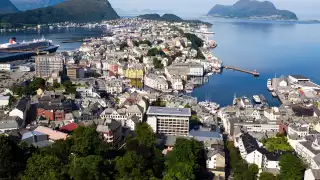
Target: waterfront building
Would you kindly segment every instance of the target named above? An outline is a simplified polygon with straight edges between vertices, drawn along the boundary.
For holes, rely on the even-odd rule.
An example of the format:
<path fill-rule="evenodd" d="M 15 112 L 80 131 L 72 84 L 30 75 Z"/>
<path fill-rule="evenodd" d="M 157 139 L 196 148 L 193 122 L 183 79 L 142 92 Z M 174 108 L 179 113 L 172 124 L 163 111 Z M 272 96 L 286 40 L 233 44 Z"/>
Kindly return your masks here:
<path fill-rule="evenodd" d="M 35 56 L 35 66 L 36 76 L 38 77 L 47 78 L 51 76 L 54 71 L 61 71 L 63 70 L 64 62 L 64 56 L 60 54 L 49 54 L 45 55 Z"/>
<path fill-rule="evenodd" d="M 33 63 L 27 63 L 19 66 L 19 70 L 23 72 L 29 72 L 34 70 L 35 64 Z"/>
<path fill-rule="evenodd" d="M 0 70 L 3 71 L 11 71 L 13 67 L 12 68 L 12 64 L 8 63 L 1 63 L 0 66 Z"/>
<path fill-rule="evenodd" d="M 150 106 L 147 112 L 147 123 L 151 126 L 155 133 L 160 134 L 169 135 L 184 136 L 188 136 L 189 132 L 189 122 L 191 115 L 191 109 L 187 108 L 176 108 L 160 107 Z"/>
<path fill-rule="evenodd" d="M 163 91 L 164 90 L 168 90 L 168 83 L 165 78 L 166 77 L 156 75 L 154 74 L 147 74 L 144 79 L 144 84 L 149 87 L 154 89 Z"/>
<path fill-rule="evenodd" d="M 268 108 L 264 109 L 264 115 L 268 120 L 272 121 L 276 121 L 281 115 L 279 109 L 280 108 L 274 107 L 270 108 Z"/>

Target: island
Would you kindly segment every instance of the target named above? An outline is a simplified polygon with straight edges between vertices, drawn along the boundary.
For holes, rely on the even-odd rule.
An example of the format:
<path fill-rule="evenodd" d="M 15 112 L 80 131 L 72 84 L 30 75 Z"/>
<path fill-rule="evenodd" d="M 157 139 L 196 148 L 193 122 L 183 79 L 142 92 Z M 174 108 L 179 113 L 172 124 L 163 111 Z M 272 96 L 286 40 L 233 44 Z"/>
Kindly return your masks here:
<path fill-rule="evenodd" d="M 209 16 L 225 18 L 247 19 L 252 19 L 273 20 L 298 20 L 296 14 L 290 11 L 284 10 L 280 10 L 275 7 L 274 4 L 268 1 L 263 1 L 263 2 L 255 0 L 239 0 L 239 1 L 232 5 L 221 5 L 217 4 L 209 11 L 207 15 Z"/>
<path fill-rule="evenodd" d="M 137 16 L 137 17 L 141 19 L 152 20 L 159 21 L 176 22 L 184 22 L 194 24 L 203 24 L 207 26 L 212 26 L 212 24 L 207 22 L 205 22 L 198 20 L 185 20 L 178 16 L 174 14 L 165 14 L 161 16 L 159 14 L 153 13 L 155 14 L 145 14 Z"/>

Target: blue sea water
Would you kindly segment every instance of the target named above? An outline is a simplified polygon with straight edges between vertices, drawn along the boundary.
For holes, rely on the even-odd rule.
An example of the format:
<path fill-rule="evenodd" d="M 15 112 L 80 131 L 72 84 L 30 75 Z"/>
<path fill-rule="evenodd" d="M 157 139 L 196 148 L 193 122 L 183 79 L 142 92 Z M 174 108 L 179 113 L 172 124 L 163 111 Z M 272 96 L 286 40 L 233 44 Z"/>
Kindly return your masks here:
<path fill-rule="evenodd" d="M 227 20 L 222 19 L 217 19 L 209 21 L 213 24 L 212 29 L 216 34 L 212 38 L 218 43 L 218 47 L 212 51 L 212 52 L 223 61 L 224 65 L 228 65 L 250 70 L 257 70 L 261 75 L 258 79 L 250 75 L 225 69 L 222 74 L 211 76 L 208 83 L 195 90 L 192 95 L 198 97 L 199 101 L 209 100 L 214 101 L 223 106 L 231 104 L 233 99 L 234 95 L 251 97 L 255 94 L 263 94 L 268 100 L 270 105 L 279 105 L 278 99 L 273 99 L 266 86 L 268 78 L 279 77 L 280 75 L 299 74 L 304 75 L 312 79 L 315 83 L 320 83 L 320 24 L 317 24 L 301 22 L 297 23 L 293 22 L 259 21 Z"/>

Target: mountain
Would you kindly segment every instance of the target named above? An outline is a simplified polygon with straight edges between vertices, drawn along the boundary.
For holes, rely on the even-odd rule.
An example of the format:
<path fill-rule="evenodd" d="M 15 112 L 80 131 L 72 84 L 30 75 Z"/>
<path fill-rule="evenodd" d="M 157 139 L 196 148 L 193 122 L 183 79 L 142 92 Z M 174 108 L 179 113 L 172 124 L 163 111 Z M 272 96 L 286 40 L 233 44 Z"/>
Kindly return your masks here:
<path fill-rule="evenodd" d="M 65 0 L 12 0 L 12 2 L 19 10 L 23 11 L 35 9 L 51 6 L 53 6 L 60 3 L 67 1 Z"/>
<path fill-rule="evenodd" d="M 238 18 L 259 19 L 265 19 L 286 20 L 298 20 L 297 15 L 292 12 L 285 10 L 278 10 L 274 5 L 274 4 L 268 1 L 263 1 L 263 2 L 255 0 L 240 0 L 234 4 L 230 6 L 224 5 L 216 5 L 209 11 L 207 15 L 210 16 L 224 17 L 231 18 Z"/>
<path fill-rule="evenodd" d="M 18 12 L 18 9 L 12 4 L 10 0 L 0 0 L 0 14 L 2 14 L 13 13 Z"/>
<path fill-rule="evenodd" d="M 162 16 L 161 16 L 158 14 L 143 14 L 145 15 L 141 15 L 137 16 L 138 18 L 150 20 L 164 21 L 175 22 L 186 22 L 196 24 L 204 24 L 208 26 L 212 26 L 212 24 L 207 22 L 205 22 L 198 20 L 184 20 L 178 16 L 173 14 L 165 14 Z"/>
<path fill-rule="evenodd" d="M 76 22 L 88 22 L 106 20 L 110 20 L 119 18 L 118 14 L 114 10 L 108 0 L 68 0 L 64 2 L 51 7 L 41 8 L 13 14 L 3 15 L 0 19 L 0 23 L 21 24 L 43 24 L 61 22 L 69 21 Z"/>

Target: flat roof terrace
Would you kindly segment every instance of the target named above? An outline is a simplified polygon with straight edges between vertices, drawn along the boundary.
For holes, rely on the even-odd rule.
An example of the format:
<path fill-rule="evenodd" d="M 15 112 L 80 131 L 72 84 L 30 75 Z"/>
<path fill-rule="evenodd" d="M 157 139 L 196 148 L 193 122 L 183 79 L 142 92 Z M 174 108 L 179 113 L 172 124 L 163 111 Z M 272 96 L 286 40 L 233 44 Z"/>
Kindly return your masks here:
<path fill-rule="evenodd" d="M 174 116 L 179 116 L 190 117 L 191 115 L 191 109 L 189 108 L 174 108 L 162 107 L 150 106 L 147 112 L 147 115 L 157 115 Z"/>

